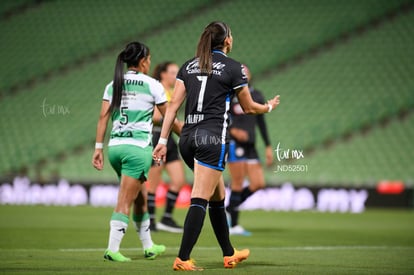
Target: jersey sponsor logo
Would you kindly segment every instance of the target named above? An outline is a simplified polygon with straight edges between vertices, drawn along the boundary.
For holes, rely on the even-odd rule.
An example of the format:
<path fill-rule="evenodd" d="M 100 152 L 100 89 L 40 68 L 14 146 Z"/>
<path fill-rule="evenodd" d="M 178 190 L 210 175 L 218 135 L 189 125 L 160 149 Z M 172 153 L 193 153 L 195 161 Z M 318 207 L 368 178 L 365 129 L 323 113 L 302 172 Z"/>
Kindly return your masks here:
<path fill-rule="evenodd" d="M 119 131 L 113 132 L 110 134 L 111 139 L 116 138 L 130 138 L 146 140 L 148 138 L 149 132 L 143 130 L 129 131 L 124 131 L 122 130 L 122 126 L 119 126 Z"/>
<path fill-rule="evenodd" d="M 132 138 L 133 136 L 133 135 L 132 131 L 127 131 L 123 132 L 116 132 L 111 134 L 110 137 L 111 138 L 116 138 L 120 137 L 125 138 Z"/>
<path fill-rule="evenodd" d="M 201 122 L 203 119 L 204 121 L 204 114 L 191 114 L 193 115 L 189 114 L 191 115 L 187 115 L 185 123 L 188 124 L 195 124 Z"/>
<path fill-rule="evenodd" d="M 186 66 L 186 70 L 188 74 L 200 74 L 201 72 L 201 71 L 199 67 L 199 61 L 200 60 L 196 59 L 192 61 Z M 216 75 L 221 76 L 224 68 L 226 65 L 220 62 L 213 62 L 212 67 L 212 74 Z"/>
<path fill-rule="evenodd" d="M 125 79 L 124 82 L 127 85 L 134 85 L 143 86 L 144 84 L 145 83 L 141 80 L 129 79 Z"/>

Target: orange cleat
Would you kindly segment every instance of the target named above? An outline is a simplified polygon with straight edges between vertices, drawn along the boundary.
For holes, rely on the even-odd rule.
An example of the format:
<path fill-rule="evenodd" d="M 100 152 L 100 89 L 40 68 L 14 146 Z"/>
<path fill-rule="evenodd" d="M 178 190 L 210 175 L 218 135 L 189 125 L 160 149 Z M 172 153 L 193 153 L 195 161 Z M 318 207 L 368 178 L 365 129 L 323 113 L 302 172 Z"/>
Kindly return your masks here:
<path fill-rule="evenodd" d="M 231 256 L 225 256 L 224 259 L 224 267 L 227 268 L 233 268 L 238 264 L 236 263 L 242 262 L 242 261 L 247 259 L 250 253 L 249 249 L 244 249 L 240 251 L 234 249 L 234 254 Z"/>
<path fill-rule="evenodd" d="M 174 270 L 179 271 L 201 271 L 204 269 L 196 266 L 194 260 L 190 259 L 186 261 L 182 261 L 179 257 L 177 257 L 174 262 L 173 267 Z"/>

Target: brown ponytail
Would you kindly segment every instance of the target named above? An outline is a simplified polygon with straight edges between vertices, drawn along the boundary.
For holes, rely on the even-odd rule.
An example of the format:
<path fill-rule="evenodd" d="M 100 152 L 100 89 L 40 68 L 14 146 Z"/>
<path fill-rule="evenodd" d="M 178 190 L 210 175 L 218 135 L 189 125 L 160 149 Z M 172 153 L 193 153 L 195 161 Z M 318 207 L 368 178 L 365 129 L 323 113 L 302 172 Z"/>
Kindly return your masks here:
<path fill-rule="evenodd" d="M 199 65 L 201 73 L 206 73 L 210 75 L 212 71 L 212 50 L 222 50 L 224 46 L 224 41 L 226 37 L 230 36 L 230 30 L 228 26 L 223 22 L 215 21 L 206 26 L 199 40 L 196 52 L 196 57 L 199 58 Z"/>

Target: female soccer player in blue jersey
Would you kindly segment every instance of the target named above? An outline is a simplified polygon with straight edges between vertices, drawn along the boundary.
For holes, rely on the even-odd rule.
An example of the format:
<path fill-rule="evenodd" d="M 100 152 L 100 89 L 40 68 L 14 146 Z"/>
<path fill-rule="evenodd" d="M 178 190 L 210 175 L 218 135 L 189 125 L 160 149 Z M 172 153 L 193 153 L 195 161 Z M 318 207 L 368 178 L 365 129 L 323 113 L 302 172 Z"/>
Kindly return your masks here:
<path fill-rule="evenodd" d="M 147 197 L 144 182 L 147 179 L 152 160 L 152 145 L 151 141 L 152 121 L 154 106 L 158 108 L 161 113 L 165 114 L 167 100 L 162 85 L 154 79 L 146 75 L 149 70 L 151 62 L 149 48 L 140 42 L 132 42 L 118 55 L 115 68 L 114 80 L 106 86 L 97 127 L 95 151 L 92 160 L 93 167 L 101 171 L 104 165 L 103 152 L 103 142 L 109 118 L 112 118 L 112 129 L 108 146 L 109 161 L 120 179 L 120 185 L 117 204 L 110 220 L 110 230 L 108 247 L 104 255 L 105 259 L 120 262 L 130 261 L 131 259 L 123 256 L 119 251 L 120 244 L 128 226 L 131 206 L 133 205 L 133 219 L 136 230 L 143 246 L 145 258 L 153 259 L 165 251 L 165 246 L 152 243 L 149 227 L 150 221 L 146 203 Z M 125 62 L 128 72 L 124 73 Z"/>
<path fill-rule="evenodd" d="M 266 147 L 265 151 L 266 165 L 269 166 L 273 163 L 273 150 L 271 146 L 266 124 L 263 114 L 255 116 L 245 114 L 238 101 L 237 97 L 234 97 L 231 104 L 232 121 L 230 127 L 230 136 L 231 138 L 229 150 L 228 164 L 231 177 L 231 193 L 227 210 L 230 216 L 229 223 L 230 221 L 230 235 L 239 235 L 250 236 L 251 232 L 247 231 L 238 223 L 239 217 L 239 211 L 238 207 L 249 197 L 255 192 L 265 186 L 264 172 L 255 146 L 256 138 L 256 125 L 258 126 L 263 140 Z M 249 84 L 249 89 L 252 99 L 256 102 L 261 103 L 265 102 L 262 93 L 251 86 L 251 75 L 249 69 L 244 65 L 245 72 L 247 76 Z M 243 187 L 243 183 L 247 175 L 249 182 L 249 186 Z"/>
<path fill-rule="evenodd" d="M 191 197 L 191 203 L 184 224 L 184 231 L 178 256 L 175 260 L 173 266 L 174 270 L 200 270 L 190 258 L 190 254 L 200 234 L 206 213 L 207 204 L 209 206 L 209 215 L 212 226 L 223 253 L 225 268 L 232 268 L 249 256 L 250 251 L 246 249 L 239 251 L 233 248 L 229 238 L 229 233 L 224 206 L 225 188 L 222 173 L 225 167 L 225 161 L 228 149 L 228 128 L 230 103 L 233 96 L 237 96 L 244 112 L 252 114 L 259 114 L 272 111 L 279 103 L 279 96 L 274 97 L 265 104 L 260 104 L 253 101 L 248 88 L 246 76 L 240 63 L 226 56 L 232 49 L 233 40 L 230 29 L 224 22 L 213 22 L 206 26 L 199 40 L 195 57 L 184 63 L 178 74 L 173 96 L 164 119 L 159 141 L 153 153 L 153 158 L 159 161 L 165 159 L 167 151 L 166 143 L 178 110 L 182 103 L 186 100 L 185 113 L 185 122 L 181 135 L 179 144 L 181 154 L 185 162 L 194 172 L 194 182 Z"/>

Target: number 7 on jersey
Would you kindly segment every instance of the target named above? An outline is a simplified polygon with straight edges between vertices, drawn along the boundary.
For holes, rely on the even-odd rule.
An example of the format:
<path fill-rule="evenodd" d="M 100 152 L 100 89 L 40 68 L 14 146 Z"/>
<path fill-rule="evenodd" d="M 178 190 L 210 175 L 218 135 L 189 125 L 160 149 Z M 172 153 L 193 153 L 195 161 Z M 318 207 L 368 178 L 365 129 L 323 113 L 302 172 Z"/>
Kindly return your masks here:
<path fill-rule="evenodd" d="M 208 77 L 206 76 L 197 76 L 197 79 L 202 82 L 199 94 L 197 107 L 197 111 L 201 112 L 202 111 L 204 95 L 205 93 L 206 85 Z"/>

